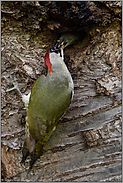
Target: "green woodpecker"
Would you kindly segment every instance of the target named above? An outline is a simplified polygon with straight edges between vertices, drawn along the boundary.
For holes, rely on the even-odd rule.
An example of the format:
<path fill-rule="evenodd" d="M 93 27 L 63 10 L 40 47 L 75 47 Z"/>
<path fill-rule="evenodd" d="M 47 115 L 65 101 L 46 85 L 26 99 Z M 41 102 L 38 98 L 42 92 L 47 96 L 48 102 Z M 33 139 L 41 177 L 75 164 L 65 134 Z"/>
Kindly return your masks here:
<path fill-rule="evenodd" d="M 29 154 L 31 158 L 30 165 L 31 169 L 34 163 L 42 154 L 43 146 L 50 136 L 55 128 L 57 123 L 67 109 L 70 103 L 74 93 L 74 86 L 73 81 L 71 75 L 66 66 L 64 62 L 63 49 L 64 48 L 74 42 L 79 37 L 71 34 L 64 34 L 56 43 L 55 47 L 49 49 L 45 55 L 44 60 L 45 64 L 48 68 L 48 72 L 47 76 L 42 75 L 38 78 L 34 84 L 31 92 L 27 95 L 22 94 L 19 89 L 16 83 L 13 81 L 14 87 L 8 90 L 9 92 L 13 89 L 17 89 L 21 95 L 27 111 L 27 118 L 25 128 L 26 135 L 26 139 L 24 143 L 22 153 L 23 155 L 22 160 L 22 164 L 26 159 Z"/>
<path fill-rule="evenodd" d="M 33 86 L 31 93 L 31 95 L 29 94 L 26 98 L 24 94 L 22 97 L 23 101 L 26 99 L 30 99 L 29 100 L 29 105 L 27 101 L 27 100 L 25 102 L 27 110 L 27 120 L 25 128 L 26 136 L 26 140 L 23 147 L 23 152 L 22 150 L 23 156 L 22 161 L 23 163 L 28 155 L 32 156 L 31 157 L 30 166 L 31 169 L 36 159 L 39 158 L 42 153 L 42 148 L 44 144 L 48 139 L 52 133 L 57 123 L 67 109 L 70 103 L 73 96 L 74 90 L 74 86 L 73 81 L 71 75 L 66 66 L 64 62 L 63 55 L 63 48 L 59 46 L 61 45 L 58 42 L 55 47 L 48 50 L 44 58 L 45 63 L 48 68 L 48 72 L 47 76 L 42 75 L 42 76 L 37 79 Z M 66 46 L 62 44 L 64 47 Z"/>

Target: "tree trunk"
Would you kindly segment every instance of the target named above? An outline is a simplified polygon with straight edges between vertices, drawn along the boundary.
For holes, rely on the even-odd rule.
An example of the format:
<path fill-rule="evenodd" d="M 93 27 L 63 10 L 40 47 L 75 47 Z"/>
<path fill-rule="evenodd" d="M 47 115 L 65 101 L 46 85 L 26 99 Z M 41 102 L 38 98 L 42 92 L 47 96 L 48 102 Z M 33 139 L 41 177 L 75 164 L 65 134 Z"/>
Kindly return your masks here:
<path fill-rule="evenodd" d="M 1 60 L 2 72 L 1 79 L 2 89 L 1 106 L 2 110 L 1 125 L 2 126 L 1 139 L 2 143 L 1 148 L 1 159 L 2 181 L 60 181 L 65 182 L 77 181 L 82 182 L 86 181 L 91 182 L 107 181 L 115 182 L 122 181 L 121 168 L 121 156 L 122 152 L 121 143 L 121 98 L 122 52 L 121 18 L 122 6 L 121 1 L 87 2 L 76 2 L 37 1 L 31 2 L 27 1 L 13 2 L 6 1 L 1 3 L 2 19 L 1 18 L 2 34 L 1 40 L 2 48 L 1 54 L 2 62 Z M 65 62 L 72 76 L 74 83 L 74 97 L 63 119 L 58 122 L 57 127 L 47 142 L 44 146 L 44 153 L 35 163 L 32 170 L 29 171 L 29 157 L 23 166 L 20 162 L 22 157 L 22 146 L 25 139 L 25 132 L 24 128 L 26 120 L 26 111 L 20 95 L 14 90 L 7 93 L 7 89 L 13 87 L 12 81 L 10 75 L 16 79 L 22 93 L 27 94 L 30 92 L 34 82 L 40 75 L 46 73 L 46 69 L 44 63 L 44 56 L 48 48 L 53 46 L 61 33 L 70 31 L 81 34 L 80 40 L 75 44 L 65 48 Z"/>

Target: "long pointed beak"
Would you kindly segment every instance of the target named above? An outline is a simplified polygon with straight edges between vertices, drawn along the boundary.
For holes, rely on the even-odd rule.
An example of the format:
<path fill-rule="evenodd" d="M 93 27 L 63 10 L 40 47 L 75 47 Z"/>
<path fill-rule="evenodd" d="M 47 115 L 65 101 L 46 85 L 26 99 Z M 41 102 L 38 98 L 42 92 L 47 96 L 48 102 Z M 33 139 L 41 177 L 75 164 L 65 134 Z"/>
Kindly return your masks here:
<path fill-rule="evenodd" d="M 63 48 L 63 49 L 67 46 L 67 42 L 64 41 L 64 39 L 60 40 L 57 40 L 57 42 L 54 47 L 56 49 L 58 49 Z"/>

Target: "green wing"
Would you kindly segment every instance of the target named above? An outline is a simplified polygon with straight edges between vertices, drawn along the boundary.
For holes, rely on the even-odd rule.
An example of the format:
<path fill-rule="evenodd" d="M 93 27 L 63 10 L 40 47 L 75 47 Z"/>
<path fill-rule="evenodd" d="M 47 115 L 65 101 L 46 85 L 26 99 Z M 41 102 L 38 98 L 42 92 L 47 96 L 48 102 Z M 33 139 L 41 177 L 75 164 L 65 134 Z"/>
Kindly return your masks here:
<path fill-rule="evenodd" d="M 46 77 L 45 76 L 38 79 L 34 85 L 32 91 L 29 104 L 28 116 L 28 120 L 30 131 L 30 132 L 34 138 L 38 140 L 44 139 L 45 135 L 51 131 L 58 121 L 64 112 L 65 112 L 69 105 L 71 100 L 72 94 L 72 92 L 69 88 L 68 82 L 66 78 L 62 78 L 62 80 L 58 77 L 57 77 L 53 74 Z"/>
<path fill-rule="evenodd" d="M 46 78 L 45 75 L 41 75 L 35 82 L 34 84 L 31 92 L 31 96 L 35 95 L 36 91 L 39 89 L 42 84 L 42 83 L 45 79 Z"/>

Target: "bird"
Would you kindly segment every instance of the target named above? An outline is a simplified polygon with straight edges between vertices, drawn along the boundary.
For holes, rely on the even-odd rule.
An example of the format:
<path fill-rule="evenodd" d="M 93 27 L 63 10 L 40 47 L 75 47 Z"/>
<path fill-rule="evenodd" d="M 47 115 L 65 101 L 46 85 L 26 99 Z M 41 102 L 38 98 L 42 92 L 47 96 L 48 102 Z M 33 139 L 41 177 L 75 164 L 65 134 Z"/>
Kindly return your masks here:
<path fill-rule="evenodd" d="M 35 82 L 31 92 L 27 114 L 27 119 L 25 128 L 26 134 L 26 143 L 29 153 L 31 157 L 30 167 L 32 168 L 33 165 L 36 159 L 40 157 L 40 155 L 43 146 L 49 138 L 61 117 L 66 111 L 70 103 L 73 96 L 74 90 L 74 86 L 73 81 L 71 75 L 66 66 L 63 59 L 63 49 L 61 48 L 50 48 L 46 53 L 44 58 L 45 64 L 48 68 L 48 72 L 47 76 L 42 75 Z M 23 148 L 23 155 L 22 162 L 26 159 L 24 158 L 28 155 L 27 151 L 25 157 L 25 151 Z"/>
<path fill-rule="evenodd" d="M 22 94 L 19 89 L 16 83 L 13 83 L 14 85 L 13 89 L 17 89 L 21 95 L 23 101 L 25 105 L 27 111 L 27 115 L 25 127 L 26 140 L 25 141 L 22 150 L 22 158 L 21 163 L 24 163 L 27 157 L 30 156 L 31 160 L 30 161 L 30 168 L 31 170 L 35 162 L 43 153 L 43 146 L 47 141 L 56 127 L 57 124 L 60 119 L 65 113 L 67 109 L 70 104 L 74 94 L 74 85 L 72 77 L 64 61 L 64 48 L 72 43 L 75 39 L 73 35 L 67 36 L 65 33 L 56 43 L 54 47 L 48 49 L 44 57 L 44 62 L 48 69 L 47 75 L 41 75 L 35 82 L 30 93 L 27 95 Z M 12 89 L 7 90 L 11 91 Z"/>

